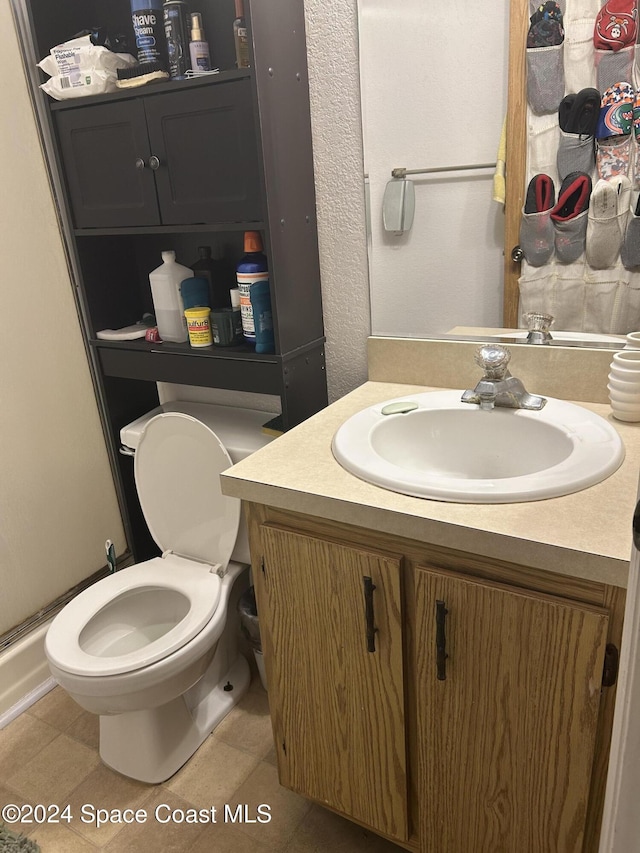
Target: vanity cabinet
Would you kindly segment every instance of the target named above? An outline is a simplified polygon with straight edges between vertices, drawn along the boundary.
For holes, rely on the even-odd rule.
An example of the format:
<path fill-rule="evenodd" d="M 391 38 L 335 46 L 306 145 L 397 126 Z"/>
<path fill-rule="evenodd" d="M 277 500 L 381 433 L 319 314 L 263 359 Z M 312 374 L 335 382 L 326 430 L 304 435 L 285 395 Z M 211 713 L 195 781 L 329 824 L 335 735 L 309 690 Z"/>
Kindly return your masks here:
<path fill-rule="evenodd" d="M 407 796 L 402 645 L 401 557 L 359 549 L 267 525 L 261 528 L 262 545 L 260 595 L 261 630 L 270 664 L 269 691 L 281 783 L 392 837 L 407 839 Z"/>
<path fill-rule="evenodd" d="M 118 454 L 120 428 L 159 404 L 157 382 L 261 394 L 281 399 L 280 429 L 288 430 L 328 404 L 303 0 L 244 1 L 250 51 L 250 68 L 236 68 L 233 36 L 234 0 L 202 0 L 199 7 L 217 73 L 193 79 L 172 80 L 95 96 L 53 101 L 38 87 L 44 78 L 35 65 L 52 48 L 82 31 L 99 27 L 109 34 L 121 34 L 134 46 L 130 0 L 12 0 L 56 195 L 90 364 L 93 372 L 128 539 L 137 562 L 158 554 L 145 524 L 137 498 L 131 460 Z M 189 267 L 199 258 L 198 247 L 207 245 L 223 266 L 223 286 L 236 287 L 235 269 L 242 255 L 244 231 L 260 231 L 267 259 L 275 344 L 273 353 L 257 353 L 251 345 L 192 349 L 189 344 L 100 339 L 97 332 L 134 325 L 153 309 L 148 273 L 160 265 L 163 250 L 175 250 L 177 262 Z"/>
<path fill-rule="evenodd" d="M 600 702 L 598 686 L 602 678 L 609 614 L 603 609 L 421 566 L 415 572 L 416 632 L 416 680 L 419 799 L 419 838 L 438 838 L 437 853 L 504 850 L 522 853 L 582 850 Z"/>
<path fill-rule="evenodd" d="M 398 537 L 249 503 L 246 509 L 280 783 L 419 853 L 541 853 L 596 853 L 603 801 L 615 686 L 603 686 L 603 673 L 619 647 L 625 590 L 453 551 Z"/>

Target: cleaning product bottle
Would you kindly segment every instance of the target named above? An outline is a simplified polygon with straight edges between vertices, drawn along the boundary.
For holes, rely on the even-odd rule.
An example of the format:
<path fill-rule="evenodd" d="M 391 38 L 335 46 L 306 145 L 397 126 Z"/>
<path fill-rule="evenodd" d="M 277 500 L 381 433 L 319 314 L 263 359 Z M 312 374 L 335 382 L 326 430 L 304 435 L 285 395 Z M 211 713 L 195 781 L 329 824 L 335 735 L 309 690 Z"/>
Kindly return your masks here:
<path fill-rule="evenodd" d="M 250 299 L 255 329 L 256 345 L 256 353 L 275 353 L 275 347 L 273 323 L 271 306 L 269 282 L 264 280 L 253 283 L 250 288 Z"/>
<path fill-rule="evenodd" d="M 256 231 L 247 231 L 244 235 L 244 254 L 237 267 L 237 280 L 240 298 L 243 333 L 246 342 L 255 345 L 256 339 L 254 320 L 250 297 L 250 290 L 252 285 L 258 282 L 269 281 L 267 259 L 263 252 L 263 246 L 260 234 Z"/>
<path fill-rule="evenodd" d="M 247 28 L 244 16 L 243 0 L 235 0 L 235 11 L 236 17 L 233 23 L 233 28 L 236 57 L 236 64 L 238 68 L 245 68 L 250 66 L 249 57 L 249 49 Z"/>
<path fill-rule="evenodd" d="M 212 251 L 210 246 L 199 246 L 198 251 L 198 260 L 190 266 L 195 276 L 207 278 L 209 289 L 209 306 L 212 310 L 231 306 L 228 277 L 229 271 L 223 262 L 212 257 Z"/>
<path fill-rule="evenodd" d="M 163 341 L 178 342 L 185 342 L 188 338 L 188 333 L 180 287 L 182 281 L 192 277 L 192 270 L 176 262 L 175 257 L 175 251 L 162 251 L 163 264 L 149 274 L 154 310 L 159 334 Z"/>
<path fill-rule="evenodd" d="M 190 15 L 191 21 L 190 38 L 189 47 L 191 62 L 191 67 L 193 71 L 210 71 L 211 69 L 209 46 L 205 39 L 204 32 L 202 25 L 202 16 L 200 12 L 195 12 Z"/>

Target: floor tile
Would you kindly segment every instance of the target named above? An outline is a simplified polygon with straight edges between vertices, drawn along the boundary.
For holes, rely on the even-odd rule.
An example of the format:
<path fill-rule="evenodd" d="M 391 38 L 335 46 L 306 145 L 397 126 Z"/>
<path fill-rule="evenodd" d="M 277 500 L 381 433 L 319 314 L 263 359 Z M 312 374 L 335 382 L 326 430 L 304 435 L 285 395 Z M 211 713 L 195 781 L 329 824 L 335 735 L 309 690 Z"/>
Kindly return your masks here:
<path fill-rule="evenodd" d="M 65 731 L 67 735 L 83 743 L 93 749 L 99 751 L 99 716 L 83 710 L 81 714 L 77 717 Z"/>
<path fill-rule="evenodd" d="M 133 824 L 123 827 L 103 849 L 107 853 L 147 853 L 181 853 L 192 850 L 196 841 L 207 826 L 203 823 L 189 823 L 185 820 L 181 822 L 181 816 L 192 817 L 193 806 L 164 789 L 158 789 L 144 805 L 147 815 L 146 822 Z"/>
<path fill-rule="evenodd" d="M 2 780 L 4 781 L 24 767 L 31 759 L 40 754 L 43 748 L 57 737 L 59 733 L 55 728 L 27 714 L 22 714 L 0 731 L 0 768 L 2 768 Z"/>
<path fill-rule="evenodd" d="M 259 687 L 250 689 L 238 704 L 222 721 L 214 731 L 214 738 L 221 740 L 232 746 L 254 754 L 261 758 L 270 750 L 272 743 L 272 730 L 267 695 L 265 691 Z"/>
<path fill-rule="evenodd" d="M 43 853 L 93 853 L 100 849 L 85 839 L 78 835 L 71 829 L 63 824 L 46 824 L 37 828 L 29 837 L 38 843 Z"/>
<path fill-rule="evenodd" d="M 73 721 L 83 713 L 83 709 L 62 688 L 57 686 L 46 694 L 28 710 L 28 714 L 42 720 L 60 731 L 65 731 Z"/>
<path fill-rule="evenodd" d="M 278 781 L 277 770 L 272 764 L 261 762 L 255 770 L 234 794 L 230 805 L 246 805 L 248 815 L 258 822 L 241 824 L 243 831 L 254 840 L 279 850 L 278 845 L 286 845 L 305 818 L 311 807 L 310 801 L 280 786 Z M 258 814 L 270 816 L 269 822 L 259 822 Z"/>
<path fill-rule="evenodd" d="M 328 851 L 335 853 L 403 853 L 403 848 L 388 841 L 340 816 L 314 804 L 305 817 L 304 821 L 295 832 L 285 849 L 287 853 L 324 853 Z"/>
<path fill-rule="evenodd" d="M 199 808 L 208 808 L 212 806 L 222 808 L 230 799 L 236 789 L 242 784 L 259 762 L 259 758 L 229 745 L 210 736 L 187 764 L 164 784 L 166 788 Z"/>
<path fill-rule="evenodd" d="M 133 814 L 155 791 L 156 787 L 123 776 L 100 763 L 72 792 L 69 797 L 69 802 L 74 819 L 72 826 L 76 832 L 98 846 L 103 846 L 117 834 L 124 824 L 124 809 L 132 810 L 125 819 L 133 819 Z"/>
<path fill-rule="evenodd" d="M 70 793 L 99 763 L 99 757 L 95 751 L 63 734 L 59 734 L 34 758 L 27 762 L 18 770 L 5 778 L 6 785 L 15 790 L 35 803 L 64 805 Z"/>
<path fill-rule="evenodd" d="M 25 798 L 16 792 L 11 790 L 0 783 L 0 810 L 8 805 L 14 805 L 20 807 L 27 805 L 34 805 Z M 8 816 L 10 820 L 6 827 L 15 833 L 27 835 L 32 834 L 36 825 L 33 819 L 33 814 L 19 813 L 30 819 L 28 822 L 19 821 L 15 822 L 12 819 L 12 815 Z"/>
<path fill-rule="evenodd" d="M 265 844 L 246 834 L 241 827 L 236 824 L 226 823 L 223 818 L 204 830 L 190 849 L 190 853 L 278 853 L 283 849 L 281 845 L 274 847 L 271 843 Z"/>

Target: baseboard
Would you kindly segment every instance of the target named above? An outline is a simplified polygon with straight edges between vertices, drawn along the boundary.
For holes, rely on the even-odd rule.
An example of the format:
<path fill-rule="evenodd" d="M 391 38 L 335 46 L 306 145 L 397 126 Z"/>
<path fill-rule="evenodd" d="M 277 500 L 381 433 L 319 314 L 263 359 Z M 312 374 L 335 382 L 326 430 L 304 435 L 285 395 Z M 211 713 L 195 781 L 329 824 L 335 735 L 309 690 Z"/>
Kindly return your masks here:
<path fill-rule="evenodd" d="M 0 729 L 25 710 L 55 685 L 49 670 L 44 649 L 44 639 L 50 623 L 45 623 L 32 631 L 25 637 L 12 645 L 0 654 Z"/>

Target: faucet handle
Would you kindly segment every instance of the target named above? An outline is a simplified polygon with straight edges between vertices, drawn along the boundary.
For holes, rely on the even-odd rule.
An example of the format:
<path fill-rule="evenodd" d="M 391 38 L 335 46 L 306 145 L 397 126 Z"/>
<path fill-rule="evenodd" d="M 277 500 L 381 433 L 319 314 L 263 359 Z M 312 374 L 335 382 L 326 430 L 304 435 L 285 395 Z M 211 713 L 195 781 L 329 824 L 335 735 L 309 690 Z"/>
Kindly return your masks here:
<path fill-rule="evenodd" d="M 512 356 L 509 349 L 500 345 L 494 344 L 487 344 L 479 348 L 475 355 L 475 362 L 483 369 L 485 378 L 495 380 L 500 380 L 504 378 L 508 375 L 508 365 Z"/>
<path fill-rule="evenodd" d="M 531 311 L 526 313 L 525 313 L 523 318 L 527 324 L 528 331 L 538 331 L 547 332 L 553 324 L 555 319 L 552 315 L 540 312 Z"/>

